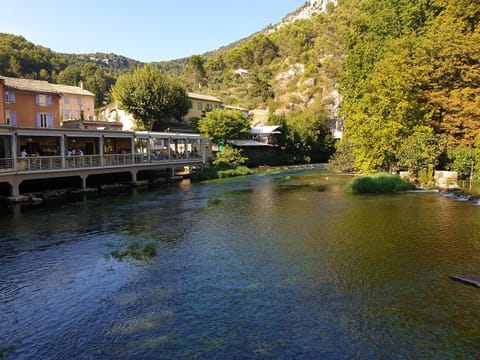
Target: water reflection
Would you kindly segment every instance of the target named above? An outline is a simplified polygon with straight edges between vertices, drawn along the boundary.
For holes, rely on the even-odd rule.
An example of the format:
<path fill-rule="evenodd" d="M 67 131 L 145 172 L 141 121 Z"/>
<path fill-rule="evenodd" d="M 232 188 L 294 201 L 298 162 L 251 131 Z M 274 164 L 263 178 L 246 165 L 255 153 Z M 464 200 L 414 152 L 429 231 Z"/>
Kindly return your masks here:
<path fill-rule="evenodd" d="M 353 196 L 342 191 L 348 179 L 317 171 L 299 171 L 215 182 L 201 185 L 186 182 L 153 191 L 140 191 L 0 217 L 0 270 L 2 277 L 0 296 L 0 348 L 13 347 L 6 358 L 325 358 L 339 359 L 362 358 L 474 358 L 479 355 L 478 312 L 478 290 L 449 280 L 451 274 L 478 273 L 480 250 L 478 240 L 480 225 L 478 207 L 430 193 L 415 193 L 374 196 Z M 155 242 L 159 255 L 150 261 L 117 260 L 109 256 L 112 250 L 121 249 L 134 242 Z"/>

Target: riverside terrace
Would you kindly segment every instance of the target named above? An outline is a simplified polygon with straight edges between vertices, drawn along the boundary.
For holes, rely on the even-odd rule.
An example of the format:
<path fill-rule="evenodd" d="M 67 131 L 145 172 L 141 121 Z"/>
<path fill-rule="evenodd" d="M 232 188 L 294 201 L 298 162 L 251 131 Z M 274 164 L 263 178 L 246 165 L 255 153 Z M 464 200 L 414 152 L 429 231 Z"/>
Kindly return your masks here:
<path fill-rule="evenodd" d="M 211 154 L 211 147 L 209 141 L 196 134 L 160 132 L 140 132 L 95 130 L 24 128 L 4 126 L 0 128 L 0 186 L 5 190 L 7 188 L 13 200 L 20 198 L 23 181 L 49 179 L 78 177 L 82 189 L 87 188 L 89 176 L 106 174 L 129 173 L 131 177 L 131 182 L 136 183 L 138 172 L 168 170 L 174 175 L 175 169 L 196 166 L 203 166 Z"/>

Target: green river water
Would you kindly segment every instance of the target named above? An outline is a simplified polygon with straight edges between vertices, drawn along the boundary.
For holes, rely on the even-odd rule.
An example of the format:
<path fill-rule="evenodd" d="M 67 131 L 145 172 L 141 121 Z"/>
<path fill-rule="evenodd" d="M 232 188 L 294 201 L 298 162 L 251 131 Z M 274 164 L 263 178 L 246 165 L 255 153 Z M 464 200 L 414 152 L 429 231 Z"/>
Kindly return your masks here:
<path fill-rule="evenodd" d="M 259 175 L 193 185 L 187 181 L 158 188 L 34 208 L 18 208 L 0 215 L 0 345 L 5 359 L 476 359 L 480 357 L 480 289 L 450 280 L 449 275 L 480 275 L 480 207 L 471 202 L 461 201 L 433 192 L 414 192 L 384 195 L 354 195 L 343 192 L 349 177 L 333 175 L 321 170 L 311 169 Z M 147 260 L 119 259 L 109 255 L 114 251 L 122 251 L 135 242 L 141 245 L 155 243 L 158 255 Z"/>

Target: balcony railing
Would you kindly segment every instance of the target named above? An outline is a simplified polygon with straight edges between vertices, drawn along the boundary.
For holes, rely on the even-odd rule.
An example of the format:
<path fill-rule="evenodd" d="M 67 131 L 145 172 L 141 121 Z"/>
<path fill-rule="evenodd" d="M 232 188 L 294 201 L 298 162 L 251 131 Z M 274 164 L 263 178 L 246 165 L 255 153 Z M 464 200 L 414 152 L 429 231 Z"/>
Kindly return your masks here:
<path fill-rule="evenodd" d="M 94 155 L 56 156 L 37 156 L 17 158 L 15 167 L 13 158 L 4 158 L 0 159 L 0 172 L 14 171 L 23 172 L 42 171 L 66 169 L 93 168 L 119 166 L 125 166 L 137 164 L 156 163 L 162 163 L 188 161 L 197 161 L 202 159 L 193 155 L 188 159 L 180 157 L 161 158 L 151 157 L 149 162 L 147 154 L 141 153 L 135 154 L 114 154 Z"/>

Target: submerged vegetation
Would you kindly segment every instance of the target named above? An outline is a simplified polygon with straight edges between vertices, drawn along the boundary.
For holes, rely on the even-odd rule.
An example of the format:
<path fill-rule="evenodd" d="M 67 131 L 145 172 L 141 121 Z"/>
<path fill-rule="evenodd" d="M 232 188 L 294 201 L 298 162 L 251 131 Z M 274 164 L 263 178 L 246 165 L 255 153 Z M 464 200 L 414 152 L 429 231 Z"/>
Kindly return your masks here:
<path fill-rule="evenodd" d="M 367 194 L 392 193 L 392 192 L 412 190 L 414 186 L 406 180 L 397 175 L 393 175 L 385 173 L 380 173 L 370 176 L 362 176 L 356 177 L 347 184 L 347 191 L 350 191 L 354 193 Z"/>
<path fill-rule="evenodd" d="M 13 347 L 11 346 L 9 347 L 0 347 L 0 358 L 4 358 L 8 352 L 12 351 L 13 349 Z"/>
<path fill-rule="evenodd" d="M 199 182 L 209 180 L 234 177 L 237 176 L 242 176 L 249 175 L 253 172 L 249 168 L 244 166 L 228 169 L 221 169 L 217 167 L 213 167 L 205 169 L 201 171 L 191 174 L 191 180 Z"/>
<path fill-rule="evenodd" d="M 122 260 L 126 258 L 131 258 L 137 260 L 145 260 L 157 256 L 157 246 L 153 243 L 148 243 L 143 246 L 143 249 L 138 242 L 134 242 L 127 247 L 124 251 L 120 251 L 116 250 L 111 252 L 110 256 L 118 260 Z"/>

